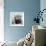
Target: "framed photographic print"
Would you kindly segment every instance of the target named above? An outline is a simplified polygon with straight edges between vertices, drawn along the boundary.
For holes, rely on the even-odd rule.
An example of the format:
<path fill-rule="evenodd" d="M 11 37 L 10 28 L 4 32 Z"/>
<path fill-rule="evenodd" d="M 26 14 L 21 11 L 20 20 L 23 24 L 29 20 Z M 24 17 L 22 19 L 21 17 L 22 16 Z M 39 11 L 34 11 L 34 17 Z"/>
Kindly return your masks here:
<path fill-rule="evenodd" d="M 24 26 L 24 12 L 10 12 L 10 26 Z"/>

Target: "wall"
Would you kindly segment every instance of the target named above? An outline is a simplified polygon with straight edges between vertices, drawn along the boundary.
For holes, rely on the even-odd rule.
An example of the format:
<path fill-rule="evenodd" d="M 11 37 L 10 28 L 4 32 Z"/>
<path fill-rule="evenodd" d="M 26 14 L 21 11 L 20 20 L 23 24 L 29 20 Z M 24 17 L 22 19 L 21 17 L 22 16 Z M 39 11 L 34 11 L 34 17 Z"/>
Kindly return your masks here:
<path fill-rule="evenodd" d="M 4 41 L 4 4 L 3 1 L 5 0 L 0 0 L 0 42 Z"/>
<path fill-rule="evenodd" d="M 36 16 L 35 12 L 39 11 L 40 7 L 40 0 L 4 0 L 4 34 L 5 40 L 10 41 L 17 41 L 21 38 L 25 36 L 31 29 L 32 31 L 32 24 L 34 24 L 33 19 L 35 18 L 33 17 L 37 17 Z M 22 27 L 18 27 L 10 26 L 10 14 L 11 10 L 12 12 L 23 11 L 24 13 L 24 26 Z"/>
<path fill-rule="evenodd" d="M 46 9 L 46 0 L 40 0 L 40 7 L 41 11 L 44 9 Z M 40 21 L 40 25 L 45 26 L 46 28 L 46 19 L 45 21 L 46 17 L 46 11 L 44 11 L 42 17 L 43 17 L 43 21 L 44 22 Z"/>

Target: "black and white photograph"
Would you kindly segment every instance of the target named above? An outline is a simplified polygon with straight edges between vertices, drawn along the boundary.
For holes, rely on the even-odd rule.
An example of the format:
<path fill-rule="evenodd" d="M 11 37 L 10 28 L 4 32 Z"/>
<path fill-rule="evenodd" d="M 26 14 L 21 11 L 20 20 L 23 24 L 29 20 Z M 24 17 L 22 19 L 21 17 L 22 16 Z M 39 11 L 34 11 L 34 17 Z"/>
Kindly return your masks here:
<path fill-rule="evenodd" d="M 10 12 L 10 25 L 13 26 L 24 26 L 24 12 Z"/>

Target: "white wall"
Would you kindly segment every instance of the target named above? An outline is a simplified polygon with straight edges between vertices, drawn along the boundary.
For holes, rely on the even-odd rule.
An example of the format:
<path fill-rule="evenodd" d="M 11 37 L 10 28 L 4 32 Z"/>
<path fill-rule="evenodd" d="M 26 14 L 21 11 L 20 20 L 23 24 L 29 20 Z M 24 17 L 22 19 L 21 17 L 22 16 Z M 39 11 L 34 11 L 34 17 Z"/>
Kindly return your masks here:
<path fill-rule="evenodd" d="M 40 0 L 40 7 L 41 11 L 44 9 L 46 9 L 46 0 Z M 44 20 L 43 22 L 41 21 L 40 20 L 40 24 L 46 27 L 46 11 L 44 11 L 42 16 Z"/>
<path fill-rule="evenodd" d="M 0 42 L 3 42 L 4 40 L 4 7 L 3 9 L 4 5 L 4 1 L 2 0 L 0 0 Z"/>

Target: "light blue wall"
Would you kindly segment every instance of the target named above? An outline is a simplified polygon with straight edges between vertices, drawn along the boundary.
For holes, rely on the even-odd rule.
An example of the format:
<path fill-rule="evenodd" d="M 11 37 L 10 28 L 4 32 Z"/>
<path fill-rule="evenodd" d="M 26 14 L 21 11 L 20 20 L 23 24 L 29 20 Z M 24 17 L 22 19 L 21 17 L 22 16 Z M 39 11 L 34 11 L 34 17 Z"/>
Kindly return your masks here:
<path fill-rule="evenodd" d="M 37 9 L 40 9 L 40 0 L 4 0 L 4 30 L 5 40 L 10 41 L 17 41 L 21 38 L 25 36 L 32 28 L 32 23 L 34 22 L 32 22 L 34 18 L 35 16 L 36 18 L 36 16 L 35 12 L 39 10 Z M 10 12 L 17 12 L 18 11 L 23 11 L 24 13 L 24 27 L 16 27 L 12 26 L 14 27 L 10 26 Z"/>
<path fill-rule="evenodd" d="M 44 22 L 40 21 L 40 25 L 45 26 L 46 28 L 46 11 L 44 11 L 42 17 L 43 17 L 43 21 Z M 41 10 L 46 9 L 46 0 L 41 0 L 40 3 L 40 10 L 43 11 Z"/>

